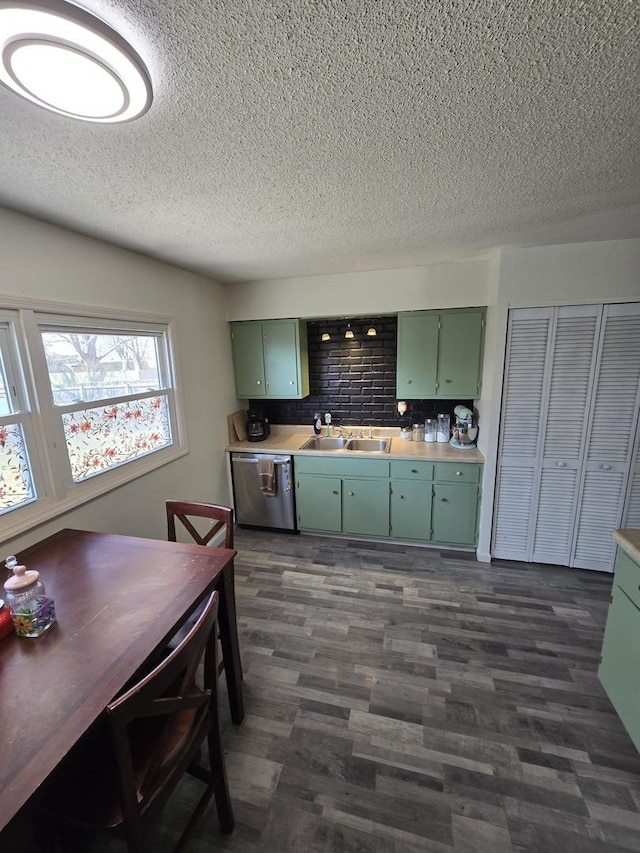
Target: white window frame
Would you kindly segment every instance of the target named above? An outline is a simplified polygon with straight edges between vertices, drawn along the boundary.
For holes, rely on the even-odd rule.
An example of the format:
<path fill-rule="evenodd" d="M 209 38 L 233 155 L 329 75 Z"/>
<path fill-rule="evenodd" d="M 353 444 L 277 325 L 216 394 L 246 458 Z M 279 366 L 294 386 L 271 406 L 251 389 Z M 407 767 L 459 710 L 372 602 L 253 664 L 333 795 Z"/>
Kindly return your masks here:
<path fill-rule="evenodd" d="M 0 517 L 0 542 L 8 540 L 43 522 L 77 507 L 181 457 L 188 453 L 181 395 L 177 380 L 178 372 L 175 339 L 175 323 L 172 317 L 127 311 L 0 297 L 0 325 L 8 322 L 13 331 L 15 343 L 11 367 L 22 383 L 21 407 L 30 400 L 30 411 L 20 412 L 28 426 L 27 447 L 36 493 L 34 501 L 6 511 Z M 62 424 L 61 412 L 69 408 L 54 405 L 41 331 L 54 329 L 84 328 L 113 333 L 129 332 L 150 333 L 161 336 L 164 342 L 160 347 L 164 387 L 160 393 L 168 397 L 172 444 L 99 473 L 78 483 L 73 481 Z M 87 402 L 86 407 L 94 406 L 94 402 Z M 98 407 L 102 401 L 94 401 Z"/>

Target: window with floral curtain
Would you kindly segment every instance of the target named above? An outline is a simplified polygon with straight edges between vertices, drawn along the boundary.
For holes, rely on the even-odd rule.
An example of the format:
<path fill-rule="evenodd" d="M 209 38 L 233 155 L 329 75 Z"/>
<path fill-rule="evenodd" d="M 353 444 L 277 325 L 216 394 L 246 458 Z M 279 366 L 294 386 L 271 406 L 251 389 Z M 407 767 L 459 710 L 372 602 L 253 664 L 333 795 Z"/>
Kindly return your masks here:
<path fill-rule="evenodd" d="M 172 443 L 171 409 L 170 400 L 172 391 L 168 375 L 164 335 L 158 332 L 122 331 L 116 333 L 88 327 L 41 327 L 41 335 L 45 353 L 53 405 L 60 417 L 73 481 L 77 483 L 101 473 L 167 447 Z"/>
<path fill-rule="evenodd" d="M 18 354 L 12 322 L 0 320 L 0 514 L 30 503 L 36 499 L 36 492 L 29 453 L 28 439 L 31 435 L 31 415 L 28 408 L 18 369 Z"/>

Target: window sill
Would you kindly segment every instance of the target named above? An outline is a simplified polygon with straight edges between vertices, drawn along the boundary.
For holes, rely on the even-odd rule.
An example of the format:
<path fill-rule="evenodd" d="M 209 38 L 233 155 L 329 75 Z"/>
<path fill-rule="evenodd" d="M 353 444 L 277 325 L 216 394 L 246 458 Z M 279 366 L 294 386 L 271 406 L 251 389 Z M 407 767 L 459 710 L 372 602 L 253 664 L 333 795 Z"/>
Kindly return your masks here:
<path fill-rule="evenodd" d="M 2 528 L 0 545 L 58 516 L 70 511 L 111 491 L 148 474 L 188 454 L 189 448 L 172 446 L 115 469 L 95 476 L 71 487 L 68 494 L 63 499 L 42 498 L 22 508 L 7 512 L 0 517 Z"/>

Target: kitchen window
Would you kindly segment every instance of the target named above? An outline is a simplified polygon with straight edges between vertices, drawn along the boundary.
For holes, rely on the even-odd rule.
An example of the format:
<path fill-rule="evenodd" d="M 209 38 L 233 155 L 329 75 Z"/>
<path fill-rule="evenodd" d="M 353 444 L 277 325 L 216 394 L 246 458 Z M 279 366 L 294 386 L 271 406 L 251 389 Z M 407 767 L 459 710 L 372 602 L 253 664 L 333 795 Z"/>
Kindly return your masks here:
<path fill-rule="evenodd" d="M 20 363 L 15 332 L 15 315 L 0 315 L 0 514 L 27 505 L 36 499 L 36 489 L 34 479 L 33 464 L 30 459 L 29 446 L 34 444 L 31 427 L 31 417 L 19 368 Z"/>
<path fill-rule="evenodd" d="M 175 379 L 171 321 L 125 315 L 108 317 L 49 313 L 26 308 L 0 314 L 0 510 L 3 539 L 91 499 L 186 453 Z"/>

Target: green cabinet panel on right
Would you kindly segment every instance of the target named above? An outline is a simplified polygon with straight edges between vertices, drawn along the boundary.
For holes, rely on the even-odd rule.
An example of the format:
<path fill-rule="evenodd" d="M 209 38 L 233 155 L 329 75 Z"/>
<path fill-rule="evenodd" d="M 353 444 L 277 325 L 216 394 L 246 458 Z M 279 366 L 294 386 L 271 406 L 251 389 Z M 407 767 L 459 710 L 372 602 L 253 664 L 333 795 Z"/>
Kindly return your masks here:
<path fill-rule="evenodd" d="M 485 308 L 473 308 L 436 311 L 403 312 L 398 315 L 397 368 L 396 394 L 399 398 L 416 399 L 427 399 L 431 398 L 452 399 L 477 398 L 480 392 L 481 382 L 485 316 Z"/>
<path fill-rule="evenodd" d="M 618 545 L 612 600 L 608 611 L 598 677 L 637 749 L 640 750 L 640 680 L 638 656 L 640 645 L 640 609 L 638 605 L 638 590 L 640 586 L 640 567 Z"/>
<path fill-rule="evenodd" d="M 474 545 L 476 540 L 477 514 L 479 498 L 479 487 L 465 484 L 449 483 L 435 483 L 433 490 L 432 527 L 432 541 L 445 544 Z"/>

